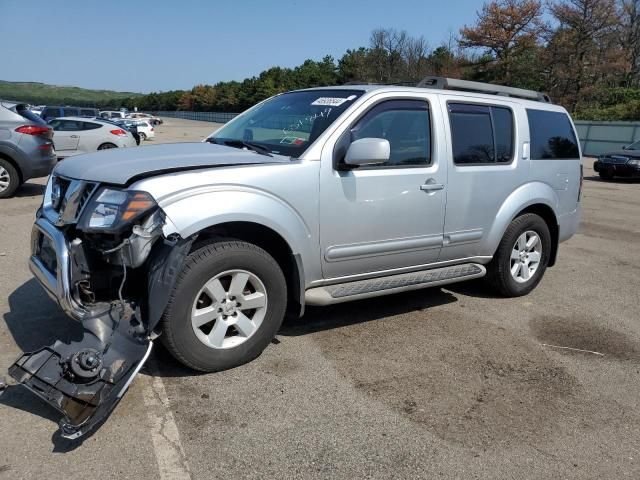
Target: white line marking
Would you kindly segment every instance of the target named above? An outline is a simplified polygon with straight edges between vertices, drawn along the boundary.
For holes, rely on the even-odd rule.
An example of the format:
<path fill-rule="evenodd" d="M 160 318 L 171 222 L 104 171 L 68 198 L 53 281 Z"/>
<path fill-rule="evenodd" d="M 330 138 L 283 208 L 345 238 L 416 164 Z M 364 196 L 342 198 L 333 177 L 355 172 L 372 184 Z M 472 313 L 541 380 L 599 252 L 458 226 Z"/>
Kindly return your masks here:
<path fill-rule="evenodd" d="M 152 374 L 150 385 L 145 387 L 143 392 L 145 405 L 148 407 L 147 414 L 151 429 L 151 435 L 155 454 L 161 480 L 190 480 L 191 476 L 183 447 L 181 443 L 178 429 L 171 411 L 169 401 L 161 377 L 152 373 L 159 371 L 153 358 L 149 363 L 149 368 Z"/>
<path fill-rule="evenodd" d="M 605 354 L 599 352 L 569 347 L 564 346 L 560 346 L 542 343 L 541 346 L 549 347 L 553 348 L 564 349 L 568 350 L 581 352 L 588 353 L 600 356 L 605 356 Z"/>

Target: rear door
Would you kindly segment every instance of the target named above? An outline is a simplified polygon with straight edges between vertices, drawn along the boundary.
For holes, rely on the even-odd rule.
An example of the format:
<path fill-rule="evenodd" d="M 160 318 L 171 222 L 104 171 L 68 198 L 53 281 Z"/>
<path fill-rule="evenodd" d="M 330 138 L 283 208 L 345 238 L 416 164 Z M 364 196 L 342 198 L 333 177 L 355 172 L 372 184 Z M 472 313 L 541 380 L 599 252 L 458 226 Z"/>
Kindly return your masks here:
<path fill-rule="evenodd" d="M 517 104 L 500 99 L 487 103 L 468 96 L 449 95 L 441 97 L 442 107 L 447 115 L 446 128 L 449 139 L 447 200 L 442 254 L 439 258 L 443 261 L 493 255 L 491 247 L 485 242 L 500 208 L 510 194 L 527 181 L 529 164 L 518 154 L 525 139 L 526 122 L 523 109 Z"/>

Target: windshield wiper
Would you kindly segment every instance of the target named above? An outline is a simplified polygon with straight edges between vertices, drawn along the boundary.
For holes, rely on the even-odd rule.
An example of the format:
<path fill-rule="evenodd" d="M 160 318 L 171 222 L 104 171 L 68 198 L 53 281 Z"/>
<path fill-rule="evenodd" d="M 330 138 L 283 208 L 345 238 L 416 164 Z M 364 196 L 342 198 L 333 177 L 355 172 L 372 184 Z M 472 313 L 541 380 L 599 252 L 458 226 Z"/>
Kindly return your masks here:
<path fill-rule="evenodd" d="M 268 156 L 273 157 L 269 149 L 259 144 L 254 143 L 241 140 L 230 139 L 219 142 L 215 139 L 211 138 L 207 140 L 211 143 L 222 144 L 233 147 L 243 147 L 254 151 L 260 154 Z"/>

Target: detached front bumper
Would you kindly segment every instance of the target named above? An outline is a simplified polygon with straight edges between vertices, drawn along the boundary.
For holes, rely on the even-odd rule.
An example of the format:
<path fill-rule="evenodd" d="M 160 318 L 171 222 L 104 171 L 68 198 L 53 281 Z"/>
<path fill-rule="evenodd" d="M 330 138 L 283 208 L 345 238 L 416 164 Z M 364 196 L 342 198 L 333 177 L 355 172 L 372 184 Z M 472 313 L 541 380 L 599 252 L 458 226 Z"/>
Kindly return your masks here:
<path fill-rule="evenodd" d="M 100 277 L 102 270 L 92 271 L 86 257 L 82 239 L 74 235 L 72 239 L 66 238 L 64 228 L 58 228 L 43 215 L 39 215 L 32 229 L 31 243 L 30 270 L 51 298 L 70 316 L 82 323 L 82 337 L 67 343 L 56 341 L 38 350 L 23 354 L 9 369 L 9 374 L 22 385 L 63 413 L 60 426 L 62 436 L 71 439 L 81 437 L 99 425 L 108 417 L 148 358 L 155 335 L 154 330 L 163 312 L 181 266 L 193 240 L 171 239 L 131 235 L 126 239 L 129 251 L 120 258 L 129 258 L 129 263 L 116 267 L 123 269 L 120 291 L 99 302 L 81 300 L 80 291 L 83 283 Z M 135 298 L 122 298 L 121 294 L 126 282 L 126 271 L 144 267 L 144 272 L 137 271 L 139 278 L 146 273 L 148 287 L 136 290 Z M 99 252 L 91 251 L 95 257 Z"/>
<path fill-rule="evenodd" d="M 74 298 L 71 286 L 71 271 L 70 248 L 62 232 L 43 217 L 40 217 L 35 223 L 32 230 L 31 243 L 31 256 L 29 260 L 29 267 L 32 273 L 52 299 L 57 302 L 65 313 L 76 320 L 81 320 L 89 314 L 88 310 Z"/>

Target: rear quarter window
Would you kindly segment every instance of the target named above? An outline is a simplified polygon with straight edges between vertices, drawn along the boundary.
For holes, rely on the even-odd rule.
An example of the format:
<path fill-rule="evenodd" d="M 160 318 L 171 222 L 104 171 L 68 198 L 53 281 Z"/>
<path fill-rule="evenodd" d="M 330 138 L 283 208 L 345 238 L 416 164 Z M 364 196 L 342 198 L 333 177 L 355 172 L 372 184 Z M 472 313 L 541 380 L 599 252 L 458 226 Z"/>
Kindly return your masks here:
<path fill-rule="evenodd" d="M 531 109 L 527 109 L 527 114 L 529 123 L 531 151 L 530 157 L 532 160 L 555 159 L 579 159 L 579 150 L 577 140 L 570 120 L 567 114 L 560 112 L 555 112 Z"/>

